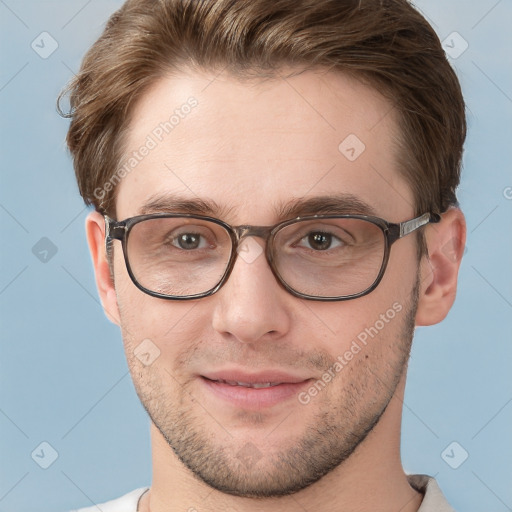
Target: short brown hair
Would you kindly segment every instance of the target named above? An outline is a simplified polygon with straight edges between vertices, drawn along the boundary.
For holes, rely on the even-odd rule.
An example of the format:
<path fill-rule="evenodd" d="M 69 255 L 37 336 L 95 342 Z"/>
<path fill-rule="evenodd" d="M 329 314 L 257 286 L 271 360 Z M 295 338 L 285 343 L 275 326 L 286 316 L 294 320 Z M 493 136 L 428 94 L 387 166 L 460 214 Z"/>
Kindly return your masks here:
<path fill-rule="evenodd" d="M 457 203 L 455 191 L 459 182 L 463 145 L 466 132 L 465 109 L 459 82 L 445 55 L 437 35 L 422 15 L 404 0 L 128 0 L 109 20 L 103 33 L 86 54 L 79 72 L 61 95 L 70 93 L 71 120 L 66 142 L 72 154 L 80 193 L 87 204 L 92 204 L 100 211 L 112 215 L 115 210 L 115 187 L 109 187 L 109 193 L 100 198 L 95 191 L 102 190 L 119 168 L 123 151 L 123 138 L 134 103 L 150 85 L 170 71 L 194 68 L 210 70 L 226 69 L 238 77 L 276 76 L 284 66 L 302 69 L 323 68 L 347 73 L 374 87 L 387 97 L 397 110 L 400 130 L 399 171 L 411 187 L 415 200 L 414 210 L 418 215 L 428 211 L 440 213 Z"/>

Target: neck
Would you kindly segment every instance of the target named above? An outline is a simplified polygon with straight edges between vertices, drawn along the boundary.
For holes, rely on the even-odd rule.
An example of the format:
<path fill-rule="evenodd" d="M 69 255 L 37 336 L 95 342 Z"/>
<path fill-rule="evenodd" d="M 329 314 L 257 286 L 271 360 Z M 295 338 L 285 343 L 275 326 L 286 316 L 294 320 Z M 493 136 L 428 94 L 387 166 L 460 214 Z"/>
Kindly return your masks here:
<path fill-rule="evenodd" d="M 141 499 L 139 512 L 166 512 L 178 510 L 213 512 L 225 510 L 236 510 L 240 512 L 294 512 L 298 509 L 335 512 L 349 511 L 416 512 L 421 504 L 422 496 L 410 486 L 400 461 L 400 426 L 405 379 L 405 372 L 395 394 L 377 425 L 347 460 L 316 483 L 290 496 L 258 499 L 237 497 L 213 489 L 195 477 L 179 460 L 155 426 L 151 425 L 153 464 L 153 482 L 150 490 Z"/>

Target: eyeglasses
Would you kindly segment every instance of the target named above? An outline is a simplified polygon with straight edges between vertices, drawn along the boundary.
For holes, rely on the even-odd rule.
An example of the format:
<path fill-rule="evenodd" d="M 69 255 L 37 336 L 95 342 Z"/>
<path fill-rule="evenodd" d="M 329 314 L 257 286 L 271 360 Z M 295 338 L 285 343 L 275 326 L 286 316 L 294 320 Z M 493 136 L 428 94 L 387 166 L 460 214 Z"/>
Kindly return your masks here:
<path fill-rule="evenodd" d="M 154 297 L 178 300 L 196 299 L 212 295 L 225 284 L 241 251 L 241 242 L 247 237 L 258 237 L 266 240 L 265 256 L 276 279 L 289 293 L 300 298 L 323 301 L 338 301 L 352 299 L 366 295 L 377 287 L 383 276 L 388 262 L 391 244 L 427 224 L 441 221 L 439 214 L 427 213 L 415 218 L 395 225 L 377 217 L 361 215 L 319 215 L 300 217 L 271 226 L 231 226 L 221 220 L 201 215 L 160 213 L 133 217 L 118 222 L 105 215 L 107 247 L 113 239 L 121 241 L 127 270 L 134 284 L 142 291 Z"/>

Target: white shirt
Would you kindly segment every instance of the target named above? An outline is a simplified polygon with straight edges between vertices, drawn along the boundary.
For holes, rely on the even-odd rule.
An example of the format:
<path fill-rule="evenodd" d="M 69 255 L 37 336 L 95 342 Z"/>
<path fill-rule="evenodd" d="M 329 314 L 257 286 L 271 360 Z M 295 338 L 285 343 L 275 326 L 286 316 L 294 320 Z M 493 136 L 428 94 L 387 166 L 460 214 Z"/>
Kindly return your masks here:
<path fill-rule="evenodd" d="M 455 512 L 453 508 L 449 505 L 441 491 L 435 479 L 426 475 L 408 475 L 408 479 L 411 486 L 424 495 L 421 505 L 417 512 Z M 101 504 L 94 506 L 71 511 L 69 512 L 97 512 L 101 509 L 101 512 L 137 512 L 138 501 L 148 488 L 144 487 L 135 490 L 117 499 Z"/>

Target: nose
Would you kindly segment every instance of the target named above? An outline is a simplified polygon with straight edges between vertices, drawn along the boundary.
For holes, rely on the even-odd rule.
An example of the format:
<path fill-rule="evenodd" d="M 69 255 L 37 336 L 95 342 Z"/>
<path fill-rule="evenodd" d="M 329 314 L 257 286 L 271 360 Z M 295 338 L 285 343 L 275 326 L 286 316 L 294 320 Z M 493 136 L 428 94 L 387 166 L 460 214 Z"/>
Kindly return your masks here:
<path fill-rule="evenodd" d="M 240 245 L 236 263 L 228 280 L 220 290 L 213 296 L 217 302 L 215 306 L 212 323 L 214 330 L 225 336 L 229 335 L 244 343 L 252 343 L 262 340 L 275 340 L 287 333 L 291 324 L 291 311 L 290 304 L 293 299 L 278 283 L 266 259 L 262 242 L 252 237 L 247 237 Z"/>

